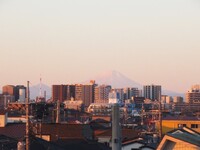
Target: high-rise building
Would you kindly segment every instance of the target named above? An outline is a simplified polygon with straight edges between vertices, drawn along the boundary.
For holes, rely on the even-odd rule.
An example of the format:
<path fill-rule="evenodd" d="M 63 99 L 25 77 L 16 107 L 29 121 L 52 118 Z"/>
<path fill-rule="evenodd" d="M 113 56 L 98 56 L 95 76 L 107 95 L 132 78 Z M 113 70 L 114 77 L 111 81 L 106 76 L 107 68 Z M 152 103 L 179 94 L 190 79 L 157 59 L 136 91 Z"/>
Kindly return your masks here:
<path fill-rule="evenodd" d="M 173 101 L 175 103 L 183 103 L 183 97 L 179 96 L 174 96 Z"/>
<path fill-rule="evenodd" d="M 16 97 L 17 99 L 17 91 L 15 86 L 13 85 L 5 85 L 4 87 L 3 85 L 3 90 L 2 94 L 5 95 L 15 96 L 14 97 L 14 99 L 17 100 Z"/>
<path fill-rule="evenodd" d="M 92 103 L 94 103 L 94 93 L 95 83 L 93 80 L 89 83 L 91 84 L 76 84 L 75 87 L 75 100 L 82 100 L 84 105 L 87 107 Z"/>
<path fill-rule="evenodd" d="M 67 94 L 67 90 L 65 85 L 52 85 L 52 100 L 55 101 L 60 100 L 58 101 L 62 102 L 67 98 L 66 94 L 67 96 L 66 92 Z"/>
<path fill-rule="evenodd" d="M 166 96 L 166 103 L 169 104 L 173 102 L 173 98 L 170 96 Z M 162 100 L 161 99 L 161 101 L 162 101 Z"/>
<path fill-rule="evenodd" d="M 70 97 L 75 97 L 75 85 L 52 85 L 52 100 L 55 101 L 60 100 L 58 101 L 63 102 L 65 100 L 69 100 L 72 98 Z"/>
<path fill-rule="evenodd" d="M 85 106 L 89 106 L 90 104 L 94 102 L 94 92 L 95 82 L 93 81 L 91 81 L 90 84 L 84 84 L 86 85 L 81 84 L 69 85 L 52 85 L 52 97 L 53 101 L 60 100 L 58 101 L 62 102 L 66 100 L 71 100 L 69 99 L 74 98 L 76 102 L 77 101 L 83 101 L 83 102 Z"/>
<path fill-rule="evenodd" d="M 123 103 L 125 101 L 124 96 L 124 89 L 120 88 L 116 89 L 112 89 L 119 94 L 119 98 Z"/>
<path fill-rule="evenodd" d="M 67 85 L 67 96 L 66 100 L 71 100 L 71 98 L 75 98 L 75 85 Z"/>
<path fill-rule="evenodd" d="M 95 94 L 94 101 L 96 103 L 108 103 L 109 97 L 109 93 L 111 89 L 111 86 L 109 85 L 99 85 L 101 86 L 96 86 L 94 90 L 94 96 Z"/>
<path fill-rule="evenodd" d="M 124 88 L 123 91 L 124 95 L 123 99 L 126 100 L 130 99 L 131 97 L 131 95 L 130 88 Z"/>
<path fill-rule="evenodd" d="M 92 85 L 82 85 L 82 100 L 85 106 L 87 107 L 92 103 L 94 103 L 94 84 L 90 84 Z"/>
<path fill-rule="evenodd" d="M 112 90 L 109 94 L 109 103 L 112 104 L 117 103 L 121 103 L 120 97 L 119 93 L 113 90 L 113 92 Z"/>
<path fill-rule="evenodd" d="M 3 90 L 2 94 L 4 95 L 8 95 L 13 96 L 12 100 L 12 102 L 14 97 L 14 101 L 19 101 L 24 102 L 26 97 L 26 87 L 22 85 L 16 85 L 18 86 L 10 85 L 5 85 L 4 87 L 3 85 Z"/>
<path fill-rule="evenodd" d="M 166 100 L 168 95 L 161 95 L 161 102 L 162 104 L 166 103 Z"/>
<path fill-rule="evenodd" d="M 15 98 L 16 100 L 21 102 L 25 102 L 26 94 L 26 87 L 23 85 L 17 85 L 16 88 L 16 94 Z"/>
<path fill-rule="evenodd" d="M 83 85 L 81 84 L 76 84 L 75 87 L 75 100 L 82 100 L 82 96 L 83 92 L 82 94 L 83 90 Z"/>
<path fill-rule="evenodd" d="M 187 90 L 186 97 L 186 102 L 189 103 L 200 103 L 200 85 L 196 85 L 192 86 L 192 87 L 188 92 Z"/>
<path fill-rule="evenodd" d="M 160 100 L 161 98 L 161 86 L 159 85 L 147 85 L 143 86 L 143 92 L 144 96 L 146 99 L 150 99 L 154 101 L 155 100 Z"/>
<path fill-rule="evenodd" d="M 124 95 L 124 100 L 127 100 L 132 98 L 133 97 L 141 97 L 142 96 L 141 92 L 142 94 L 141 90 L 137 89 L 139 88 L 135 88 L 131 87 L 133 88 L 125 88 L 123 89 Z"/>

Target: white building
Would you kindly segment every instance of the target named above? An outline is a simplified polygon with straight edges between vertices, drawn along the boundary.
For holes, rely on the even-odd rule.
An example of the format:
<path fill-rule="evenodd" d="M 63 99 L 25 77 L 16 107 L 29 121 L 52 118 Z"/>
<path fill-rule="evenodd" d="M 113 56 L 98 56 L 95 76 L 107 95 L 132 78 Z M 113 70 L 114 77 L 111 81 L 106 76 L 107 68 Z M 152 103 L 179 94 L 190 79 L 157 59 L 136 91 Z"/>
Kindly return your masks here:
<path fill-rule="evenodd" d="M 112 104 L 116 103 L 120 103 L 123 101 L 120 100 L 120 96 L 118 92 L 114 91 L 113 91 L 109 93 L 109 103 Z"/>
<path fill-rule="evenodd" d="M 196 85 L 192 86 L 192 87 L 188 92 L 187 90 L 186 97 L 186 102 L 189 103 L 200 103 L 200 85 Z"/>

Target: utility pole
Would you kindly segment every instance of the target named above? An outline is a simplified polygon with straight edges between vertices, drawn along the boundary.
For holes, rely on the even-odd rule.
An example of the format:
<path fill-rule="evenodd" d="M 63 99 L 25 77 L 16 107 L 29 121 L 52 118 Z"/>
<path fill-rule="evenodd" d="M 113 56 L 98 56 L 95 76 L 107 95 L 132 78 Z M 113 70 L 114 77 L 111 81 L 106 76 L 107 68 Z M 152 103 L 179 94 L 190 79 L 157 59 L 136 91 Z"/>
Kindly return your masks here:
<path fill-rule="evenodd" d="M 30 97 L 29 86 L 29 81 L 27 81 L 27 90 L 26 105 L 26 150 L 29 150 L 30 142 L 29 131 L 30 127 L 29 122 L 29 101 Z"/>
<path fill-rule="evenodd" d="M 159 94 L 159 124 L 160 128 L 159 126 L 159 131 L 160 141 L 162 138 L 162 109 L 161 98 L 161 94 Z"/>
<path fill-rule="evenodd" d="M 112 150 L 121 150 L 121 135 L 120 120 L 119 106 L 116 102 L 114 105 L 113 103 L 112 110 Z"/>
<path fill-rule="evenodd" d="M 60 102 L 61 101 L 57 100 L 57 105 L 56 114 L 57 112 L 56 119 L 56 123 L 60 123 Z"/>

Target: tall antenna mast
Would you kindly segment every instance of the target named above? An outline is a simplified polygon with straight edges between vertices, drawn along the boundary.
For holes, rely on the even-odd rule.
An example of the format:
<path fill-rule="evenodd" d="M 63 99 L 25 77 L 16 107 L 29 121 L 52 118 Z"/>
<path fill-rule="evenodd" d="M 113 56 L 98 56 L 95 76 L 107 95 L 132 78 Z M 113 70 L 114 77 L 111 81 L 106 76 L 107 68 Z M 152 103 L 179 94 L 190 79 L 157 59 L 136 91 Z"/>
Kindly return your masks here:
<path fill-rule="evenodd" d="M 30 97 L 29 86 L 29 81 L 27 81 L 27 91 L 26 106 L 26 150 L 29 150 L 30 143 L 29 130 L 30 128 L 29 125 L 30 127 L 29 122 L 29 101 Z"/>
<path fill-rule="evenodd" d="M 42 97 L 42 79 L 40 74 L 40 86 L 39 97 Z"/>

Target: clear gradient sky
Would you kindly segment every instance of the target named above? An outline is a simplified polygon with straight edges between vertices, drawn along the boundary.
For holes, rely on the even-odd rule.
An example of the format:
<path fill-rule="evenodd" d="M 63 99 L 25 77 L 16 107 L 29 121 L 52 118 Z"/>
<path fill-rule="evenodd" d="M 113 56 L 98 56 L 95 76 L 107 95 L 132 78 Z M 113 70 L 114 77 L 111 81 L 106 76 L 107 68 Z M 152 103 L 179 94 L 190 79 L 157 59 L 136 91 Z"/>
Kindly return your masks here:
<path fill-rule="evenodd" d="M 185 92 L 193 84 L 200 83 L 200 0 L 112 0 L 11 0 L 0 0 L 0 86 L 7 84 L 25 84 L 28 79 L 33 85 L 39 83 L 40 73 L 42 77 L 44 84 L 76 83 L 84 81 L 106 70 L 116 70 L 120 72 L 133 80 L 143 84 L 160 84 L 166 89 L 173 90 L 179 92 Z"/>

